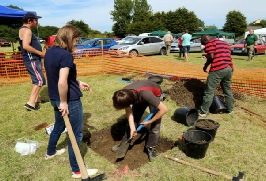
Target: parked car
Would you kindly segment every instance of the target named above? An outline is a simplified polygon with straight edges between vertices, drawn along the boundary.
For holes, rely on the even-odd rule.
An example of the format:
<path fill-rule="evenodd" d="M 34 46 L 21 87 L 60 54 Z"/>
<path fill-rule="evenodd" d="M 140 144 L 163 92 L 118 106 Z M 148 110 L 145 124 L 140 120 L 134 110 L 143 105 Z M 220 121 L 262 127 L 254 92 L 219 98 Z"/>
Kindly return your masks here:
<path fill-rule="evenodd" d="M 205 46 L 201 44 L 201 39 L 199 38 L 192 38 L 190 42 L 190 51 L 188 52 L 204 52 L 204 50 Z M 178 52 L 180 51 L 178 45 L 178 41 L 176 40 L 171 44 L 171 48 L 170 52 Z"/>
<path fill-rule="evenodd" d="M 231 46 L 231 53 L 234 54 L 247 54 L 247 49 L 244 47 L 245 43 L 245 39 L 240 39 L 242 40 L 238 40 L 235 44 Z M 257 54 L 266 54 L 266 42 L 264 40 L 260 39 L 259 39 L 256 44 L 254 48 L 254 53 Z"/>
<path fill-rule="evenodd" d="M 0 39 L 0 47 L 11 47 L 11 43 L 3 39 Z"/>
<path fill-rule="evenodd" d="M 134 57 L 138 55 L 138 54 L 145 55 L 150 55 L 159 54 L 164 55 L 166 54 L 166 50 L 165 43 L 160 38 L 152 36 L 128 36 L 118 45 L 117 45 L 110 47 L 109 52 L 110 54 L 114 54 L 121 55 L 119 54 L 128 55 Z"/>
<path fill-rule="evenodd" d="M 171 52 L 179 52 L 180 51 L 178 45 L 178 39 L 176 39 L 176 41 L 175 39 L 171 45 L 170 53 Z"/>
<path fill-rule="evenodd" d="M 78 50 L 82 49 L 99 48 L 99 49 L 102 48 L 102 40 L 103 42 L 103 48 L 104 50 L 108 50 L 111 46 L 116 45 L 116 42 L 111 38 L 93 38 L 95 39 L 90 39 L 83 42 L 79 45 L 78 44 L 75 48 Z"/>
<path fill-rule="evenodd" d="M 77 45 L 81 45 L 84 41 L 89 40 L 90 40 L 90 38 L 84 37 L 80 37 L 80 38 L 77 43 Z"/>

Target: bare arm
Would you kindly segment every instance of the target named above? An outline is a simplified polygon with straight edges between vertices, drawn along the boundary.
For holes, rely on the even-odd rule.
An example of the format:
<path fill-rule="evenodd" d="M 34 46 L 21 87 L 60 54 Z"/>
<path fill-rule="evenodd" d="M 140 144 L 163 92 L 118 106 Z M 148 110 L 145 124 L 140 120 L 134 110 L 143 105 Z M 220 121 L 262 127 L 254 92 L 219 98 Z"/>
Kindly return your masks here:
<path fill-rule="evenodd" d="M 161 101 L 158 107 L 157 106 L 158 111 L 150 120 L 144 123 L 145 122 L 140 123 L 144 125 L 142 126 L 146 126 L 161 118 L 163 115 L 167 113 L 168 109 L 164 103 L 162 102 Z"/>
<path fill-rule="evenodd" d="M 33 53 L 42 57 L 44 57 L 44 55 L 45 53 L 41 51 L 36 50 L 36 49 L 31 46 L 30 46 L 32 34 L 32 31 L 30 29 L 26 28 L 24 30 L 23 28 L 23 33 L 21 35 L 23 49 L 24 49 L 29 52 L 32 53 Z"/>
<path fill-rule="evenodd" d="M 129 107 L 125 109 L 126 113 L 126 117 L 127 117 L 130 129 L 130 138 L 134 137 L 136 133 L 136 129 L 135 125 L 134 120 L 132 109 L 133 108 Z"/>
<path fill-rule="evenodd" d="M 59 109 L 62 114 L 63 117 L 64 115 L 69 113 L 67 101 L 68 86 L 68 82 L 69 68 L 67 67 L 65 68 L 61 68 L 59 74 L 58 88 L 60 99 L 60 104 Z"/>

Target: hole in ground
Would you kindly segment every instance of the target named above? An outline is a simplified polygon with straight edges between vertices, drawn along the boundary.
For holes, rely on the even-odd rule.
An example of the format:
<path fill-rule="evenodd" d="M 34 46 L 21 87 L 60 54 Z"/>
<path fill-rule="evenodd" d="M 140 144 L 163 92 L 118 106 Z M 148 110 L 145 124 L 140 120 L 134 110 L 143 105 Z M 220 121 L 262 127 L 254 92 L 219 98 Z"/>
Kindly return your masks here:
<path fill-rule="evenodd" d="M 136 137 L 132 140 L 133 146 L 130 146 L 128 151 L 124 159 L 120 161 L 116 161 L 116 153 L 112 152 L 111 150 L 114 145 L 119 144 L 124 134 L 124 129 L 120 129 L 125 127 L 123 122 L 119 121 L 119 122 L 115 124 L 111 127 L 108 127 L 101 130 L 97 131 L 91 133 L 90 141 L 90 145 L 91 149 L 98 153 L 100 155 L 104 157 L 112 163 L 116 165 L 117 166 L 119 170 L 123 170 L 126 164 L 131 170 L 141 167 L 144 164 L 148 162 L 149 162 L 147 154 L 144 151 L 145 139 L 139 141 L 138 138 L 142 136 L 146 136 L 145 131 L 143 135 L 139 133 Z M 170 141 L 164 138 L 160 138 L 158 142 L 158 146 L 156 147 L 158 154 L 163 153 L 172 148 L 174 144 L 174 141 Z M 119 128 L 119 131 L 114 130 L 114 128 Z M 117 125 L 119 125 L 120 123 L 121 127 Z"/>

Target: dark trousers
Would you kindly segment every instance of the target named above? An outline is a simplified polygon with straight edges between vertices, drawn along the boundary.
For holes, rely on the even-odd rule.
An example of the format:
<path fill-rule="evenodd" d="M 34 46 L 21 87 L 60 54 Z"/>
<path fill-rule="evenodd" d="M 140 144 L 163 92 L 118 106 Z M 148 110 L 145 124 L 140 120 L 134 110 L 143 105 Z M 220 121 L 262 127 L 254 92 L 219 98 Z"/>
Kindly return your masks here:
<path fill-rule="evenodd" d="M 158 145 L 157 144 L 159 139 L 160 134 L 161 118 L 157 120 L 150 125 L 150 128 L 146 142 L 146 148 L 150 147 L 154 147 Z M 134 118 L 135 126 L 138 126 L 140 122 L 144 121 L 142 120 L 141 119 L 144 113 L 146 108 L 149 106 L 150 112 L 152 112 L 155 107 L 152 106 L 147 103 L 137 103 L 139 104 L 134 104 L 132 108 L 133 112 L 133 113 Z M 130 129 L 128 125 L 128 127 L 125 135 L 128 139 L 130 134 Z"/>
<path fill-rule="evenodd" d="M 203 103 L 200 108 L 204 113 L 207 113 L 209 111 L 209 107 L 211 106 L 213 99 L 215 91 L 219 83 L 220 83 L 221 86 L 224 94 L 225 96 L 228 112 L 231 112 L 233 109 L 234 104 L 234 100 L 233 95 L 231 89 L 231 81 L 233 73 L 232 69 L 229 65 L 228 67 L 218 71 L 210 72 L 209 73 L 206 84 L 206 88 L 204 92 L 203 101 Z"/>
<path fill-rule="evenodd" d="M 183 46 L 181 45 L 177 46 L 179 47 L 179 58 L 181 58 L 181 53 L 184 58 L 184 55 Z"/>

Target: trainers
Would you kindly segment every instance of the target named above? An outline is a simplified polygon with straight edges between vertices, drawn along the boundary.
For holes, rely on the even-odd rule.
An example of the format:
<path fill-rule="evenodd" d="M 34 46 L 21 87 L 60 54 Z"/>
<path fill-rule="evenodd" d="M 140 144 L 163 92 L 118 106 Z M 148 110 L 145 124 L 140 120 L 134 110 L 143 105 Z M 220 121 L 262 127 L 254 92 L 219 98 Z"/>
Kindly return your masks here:
<path fill-rule="evenodd" d="M 228 113 L 230 116 L 233 116 L 233 111 L 232 111 Z"/>
<path fill-rule="evenodd" d="M 98 171 L 98 169 L 87 169 L 88 176 L 92 176 L 96 174 Z M 72 172 L 72 178 L 77 178 L 75 179 L 81 178 L 81 173 L 79 172 Z"/>
<path fill-rule="evenodd" d="M 34 107 L 26 103 L 23 107 L 24 107 L 29 111 L 37 111 L 38 109 L 38 107 Z"/>
<path fill-rule="evenodd" d="M 147 150 L 148 156 L 150 163 L 157 155 L 157 153 L 155 147 L 148 147 Z"/>
<path fill-rule="evenodd" d="M 47 155 L 46 153 L 45 160 L 46 160 L 50 159 L 58 155 L 60 155 L 64 153 L 65 153 L 66 149 L 65 151 L 65 148 L 58 150 L 56 150 L 56 153 L 52 155 Z"/>
<path fill-rule="evenodd" d="M 207 116 L 206 113 L 205 113 L 200 110 L 198 110 L 198 115 L 201 117 L 206 117 Z"/>

